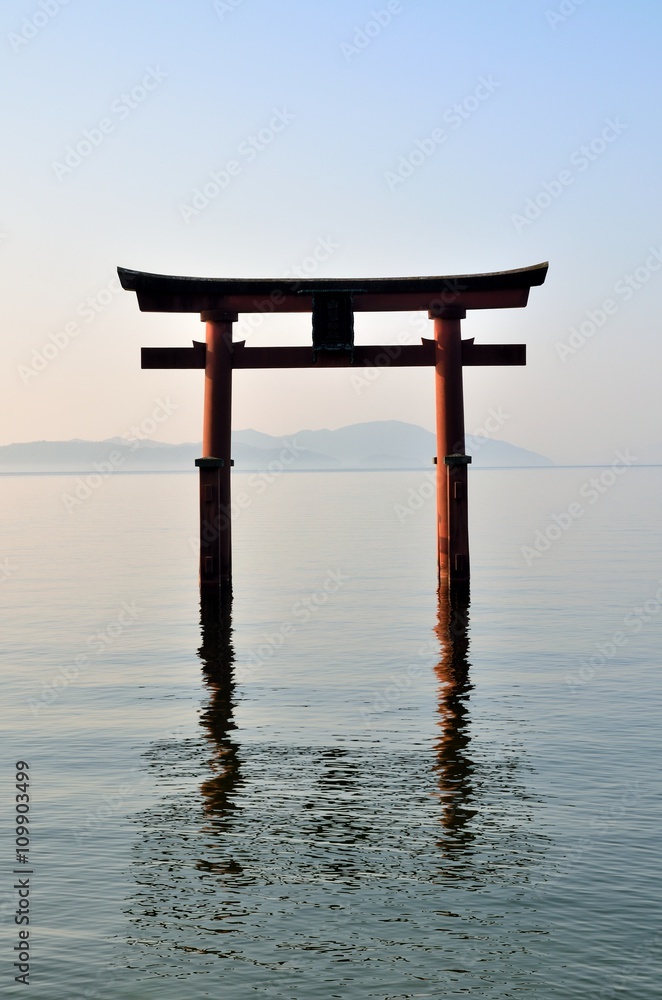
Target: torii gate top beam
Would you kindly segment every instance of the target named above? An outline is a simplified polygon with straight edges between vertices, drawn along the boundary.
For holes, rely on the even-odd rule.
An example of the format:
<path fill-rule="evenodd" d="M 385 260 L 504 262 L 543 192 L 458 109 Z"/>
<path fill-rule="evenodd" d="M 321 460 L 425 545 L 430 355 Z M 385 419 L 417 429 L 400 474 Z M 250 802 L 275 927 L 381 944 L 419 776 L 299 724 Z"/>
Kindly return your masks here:
<path fill-rule="evenodd" d="M 136 292 L 140 310 L 150 312 L 216 312 L 251 313 L 268 311 L 288 313 L 311 312 L 313 308 L 313 295 L 332 292 L 350 294 L 353 312 L 408 311 L 424 311 L 439 315 L 457 310 L 525 307 L 531 287 L 543 284 L 549 267 L 546 262 L 526 268 L 482 274 L 431 277 L 344 279 L 222 279 L 163 275 L 117 268 L 123 289 Z"/>

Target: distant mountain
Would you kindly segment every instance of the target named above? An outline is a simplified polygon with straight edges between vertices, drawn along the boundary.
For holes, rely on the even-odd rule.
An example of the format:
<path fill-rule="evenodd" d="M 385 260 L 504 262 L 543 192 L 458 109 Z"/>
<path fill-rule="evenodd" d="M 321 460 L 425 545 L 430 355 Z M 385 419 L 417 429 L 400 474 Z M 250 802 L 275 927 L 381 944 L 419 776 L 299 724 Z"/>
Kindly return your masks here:
<path fill-rule="evenodd" d="M 436 453 L 436 439 L 433 433 L 419 426 L 397 421 L 376 421 L 351 425 L 335 430 L 303 430 L 290 437 L 275 437 L 253 430 L 238 431 L 233 434 L 236 467 L 238 445 L 247 445 L 277 452 L 294 439 L 297 446 L 333 457 L 341 468 L 382 468 L 386 469 L 429 468 Z M 554 465 L 548 458 L 505 442 L 467 435 L 467 451 L 473 458 L 473 465 L 477 467 L 512 467 L 549 466 Z"/>
<path fill-rule="evenodd" d="M 466 446 L 467 453 L 472 455 L 473 460 L 472 465 L 476 467 L 492 468 L 497 467 L 550 467 L 555 464 L 550 459 L 535 452 L 515 446 L 505 441 L 479 438 L 467 435 Z"/>
<path fill-rule="evenodd" d="M 130 471 L 171 470 L 191 467 L 200 453 L 200 446 L 195 444 L 165 445 L 158 442 L 147 441 L 131 444 L 118 438 L 99 442 L 75 440 L 65 441 L 43 441 L 9 445 L 0 447 L 0 472 L 30 471 L 51 472 L 92 472 L 100 465 L 110 465 L 113 471 Z"/>
<path fill-rule="evenodd" d="M 373 469 L 405 469 L 430 468 L 436 451 L 435 435 L 421 427 L 398 421 L 376 421 L 346 426 L 336 430 L 304 430 L 288 436 L 273 436 L 251 429 L 233 432 L 233 458 L 237 471 L 267 470 L 272 462 L 294 470 Z M 201 444 L 189 443 L 176 445 L 146 440 L 129 443 L 119 437 L 99 442 L 72 440 L 63 442 L 45 441 L 0 446 L 0 472 L 75 472 L 114 471 L 167 471 L 192 470 L 201 452 Z M 554 464 L 545 457 L 502 441 L 467 437 L 467 452 L 473 456 L 475 467 L 515 467 L 548 466 Z"/>

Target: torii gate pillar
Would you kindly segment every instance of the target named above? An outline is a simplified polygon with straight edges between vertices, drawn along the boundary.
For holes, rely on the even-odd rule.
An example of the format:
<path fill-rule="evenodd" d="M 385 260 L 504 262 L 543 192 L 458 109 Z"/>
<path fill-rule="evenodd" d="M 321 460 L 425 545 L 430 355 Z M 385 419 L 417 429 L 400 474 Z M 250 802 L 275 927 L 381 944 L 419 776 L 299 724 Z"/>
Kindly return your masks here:
<path fill-rule="evenodd" d="M 440 316 L 432 312 L 428 315 L 434 320 L 436 411 L 437 454 L 437 514 L 438 566 L 440 582 L 445 580 L 451 585 L 468 586 L 470 573 L 468 525 L 468 484 L 467 467 L 471 459 L 465 452 L 461 327 L 461 319 L 466 316 L 466 310 L 447 310 Z"/>
<path fill-rule="evenodd" d="M 434 366 L 436 386 L 438 549 L 439 579 L 452 589 L 463 590 L 469 583 L 467 467 L 470 460 L 465 451 L 462 368 L 466 366 L 526 364 L 525 344 L 475 345 L 473 339 L 461 341 L 460 324 L 469 309 L 524 308 L 531 288 L 544 284 L 548 263 L 532 267 L 484 274 L 402 278 L 303 279 L 294 283 L 280 279 L 226 279 L 173 276 L 118 269 L 123 288 L 136 292 L 141 311 L 199 313 L 206 324 L 206 342 L 183 348 L 142 348 L 142 368 L 197 368 L 205 370 L 203 456 L 195 462 L 200 470 L 200 582 L 203 593 L 231 594 L 231 414 L 233 370 L 300 368 L 319 369 L 367 365 L 383 367 L 385 357 L 393 367 Z M 245 342 L 232 343 L 232 325 L 239 313 L 312 313 L 312 345 L 307 347 L 246 347 Z M 434 340 L 392 348 L 354 344 L 354 313 L 410 311 L 426 312 L 434 322 Z"/>
<path fill-rule="evenodd" d="M 232 401 L 232 325 L 238 314 L 229 312 L 203 312 L 200 317 L 206 324 L 203 438 L 203 456 L 195 462 L 199 469 L 200 503 L 200 586 L 203 591 L 214 591 L 229 596 L 231 592 L 231 425 Z"/>

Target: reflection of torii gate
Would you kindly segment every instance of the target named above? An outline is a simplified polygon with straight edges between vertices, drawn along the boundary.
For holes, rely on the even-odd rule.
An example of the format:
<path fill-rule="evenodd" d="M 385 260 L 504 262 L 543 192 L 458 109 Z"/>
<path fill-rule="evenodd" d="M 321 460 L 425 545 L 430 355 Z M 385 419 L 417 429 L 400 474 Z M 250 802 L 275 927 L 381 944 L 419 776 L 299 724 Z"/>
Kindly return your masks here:
<path fill-rule="evenodd" d="M 548 267 L 547 262 L 530 268 L 470 276 L 381 279 L 307 279 L 294 283 L 279 279 L 215 279 L 159 275 L 118 268 L 122 288 L 136 292 L 141 311 L 200 313 L 206 325 L 206 343 L 194 342 L 191 348 L 142 348 L 142 368 L 205 368 L 203 457 L 195 461 L 200 470 L 200 579 L 202 590 L 231 593 L 231 398 L 233 369 L 287 368 L 329 368 L 383 364 L 385 355 L 392 367 L 436 366 L 438 560 L 440 582 L 463 585 L 469 582 L 467 466 L 471 459 L 465 453 L 462 365 L 525 365 L 526 345 L 475 345 L 472 340 L 461 340 L 461 322 L 467 310 L 526 306 L 530 288 L 544 283 Z M 355 346 L 353 315 L 358 312 L 425 311 L 434 322 L 434 340 L 390 350 L 382 346 Z M 312 347 L 250 347 L 232 341 L 232 325 L 241 313 L 282 313 L 312 312 Z"/>

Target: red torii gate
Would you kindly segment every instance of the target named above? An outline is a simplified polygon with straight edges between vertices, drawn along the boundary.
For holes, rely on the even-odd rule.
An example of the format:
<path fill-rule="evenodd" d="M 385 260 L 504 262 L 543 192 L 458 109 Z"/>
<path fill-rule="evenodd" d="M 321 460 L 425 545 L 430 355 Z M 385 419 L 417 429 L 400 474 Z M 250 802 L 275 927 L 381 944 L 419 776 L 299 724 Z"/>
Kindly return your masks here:
<path fill-rule="evenodd" d="M 461 321 L 470 309 L 525 307 L 531 287 L 544 284 L 548 262 L 527 268 L 476 275 L 375 279 L 304 279 L 295 283 L 281 279 L 219 279 L 160 275 L 117 268 L 123 289 L 136 292 L 140 311 L 198 312 L 206 326 L 206 342 L 187 348 L 142 348 L 142 369 L 205 368 L 203 457 L 195 461 L 200 470 L 200 582 L 202 590 L 231 594 L 231 406 L 233 369 L 288 368 L 325 368 L 381 364 L 388 347 L 354 345 L 354 312 L 426 311 L 434 324 L 434 339 L 389 351 L 390 367 L 436 366 L 436 392 L 438 565 L 440 584 L 468 586 L 470 572 L 468 534 L 467 466 L 472 460 L 465 452 L 462 366 L 526 364 L 526 345 L 475 345 L 473 340 L 461 340 Z M 232 326 L 240 313 L 312 312 L 312 347 L 246 347 L 245 342 L 232 342 Z"/>

